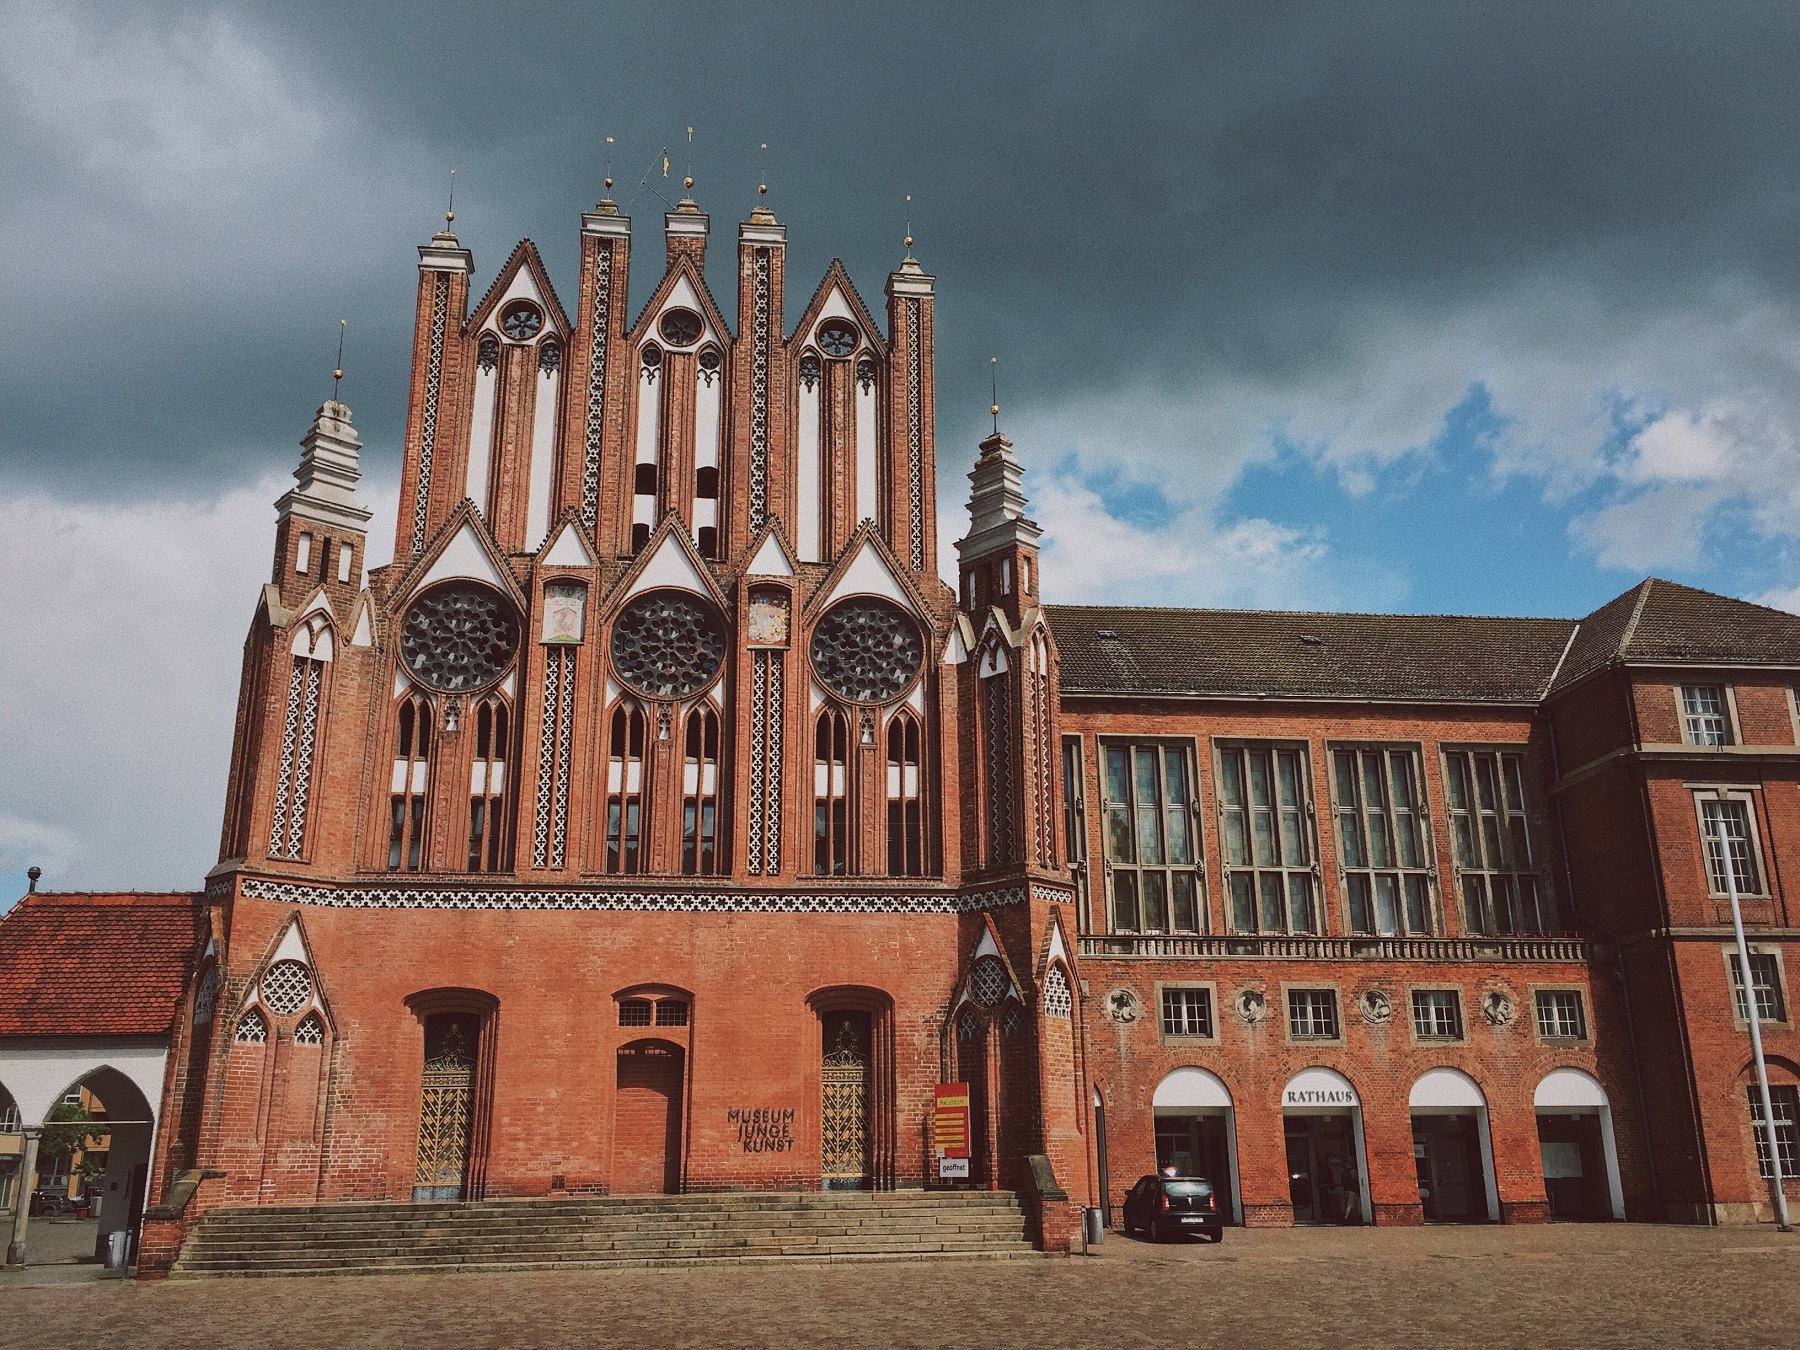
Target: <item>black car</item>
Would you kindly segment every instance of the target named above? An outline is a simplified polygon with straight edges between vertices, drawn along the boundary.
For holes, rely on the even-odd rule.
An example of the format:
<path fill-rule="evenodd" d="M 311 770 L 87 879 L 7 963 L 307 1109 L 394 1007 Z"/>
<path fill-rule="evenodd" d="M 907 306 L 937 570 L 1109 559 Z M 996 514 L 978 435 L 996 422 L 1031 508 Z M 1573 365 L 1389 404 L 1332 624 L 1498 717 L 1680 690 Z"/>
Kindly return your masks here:
<path fill-rule="evenodd" d="M 77 1201 L 69 1197 L 64 1188 L 46 1187 L 33 1191 L 30 1202 L 30 1211 L 32 1215 L 61 1215 L 74 1213 L 77 1207 Z"/>
<path fill-rule="evenodd" d="M 1123 1227 L 1127 1234 L 1144 1231 L 1154 1242 L 1185 1233 L 1198 1233 L 1213 1242 L 1222 1241 L 1223 1220 L 1213 1184 L 1204 1178 L 1175 1176 L 1146 1175 L 1127 1194 L 1124 1206 Z"/>

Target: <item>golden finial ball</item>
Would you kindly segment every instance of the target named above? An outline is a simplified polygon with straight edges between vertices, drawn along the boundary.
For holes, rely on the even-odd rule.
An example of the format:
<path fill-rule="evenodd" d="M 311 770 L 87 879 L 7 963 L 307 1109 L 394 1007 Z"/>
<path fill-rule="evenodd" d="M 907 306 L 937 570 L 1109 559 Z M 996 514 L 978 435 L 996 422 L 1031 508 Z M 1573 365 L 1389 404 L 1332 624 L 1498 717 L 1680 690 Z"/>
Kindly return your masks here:
<path fill-rule="evenodd" d="M 603 184 L 606 189 L 609 190 L 613 187 L 613 181 L 609 176 L 603 180 Z"/>
<path fill-rule="evenodd" d="M 760 195 L 766 195 L 768 191 L 767 183 L 759 184 L 758 191 Z"/>
<path fill-rule="evenodd" d="M 447 211 L 445 214 L 446 223 L 454 222 L 455 216 L 453 211 Z"/>
<path fill-rule="evenodd" d="M 910 249 L 914 243 L 914 238 L 910 235 L 904 236 L 903 246 Z"/>
<path fill-rule="evenodd" d="M 334 380 L 341 380 L 344 374 L 343 369 L 339 368 L 332 371 Z"/>
<path fill-rule="evenodd" d="M 695 180 L 690 176 L 685 176 L 683 182 L 684 189 L 692 189 Z"/>
<path fill-rule="evenodd" d="M 996 403 L 991 406 L 990 411 L 991 415 L 998 417 L 1000 410 L 1000 406 Z"/>

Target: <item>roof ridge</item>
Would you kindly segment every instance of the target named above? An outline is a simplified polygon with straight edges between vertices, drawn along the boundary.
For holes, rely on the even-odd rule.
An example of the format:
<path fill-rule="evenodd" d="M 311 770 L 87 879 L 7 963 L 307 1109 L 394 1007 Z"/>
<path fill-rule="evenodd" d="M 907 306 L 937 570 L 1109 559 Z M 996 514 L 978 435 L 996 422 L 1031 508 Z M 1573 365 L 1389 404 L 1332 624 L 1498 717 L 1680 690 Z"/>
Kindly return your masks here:
<path fill-rule="evenodd" d="M 1620 638 L 1614 655 L 1623 658 L 1634 636 L 1656 578 L 1648 576 L 1638 587 L 1639 594 L 1631 615 Z"/>
<path fill-rule="evenodd" d="M 1295 610 L 1255 608 L 1077 604 L 1055 603 L 1045 605 L 1046 610 L 1065 611 L 1083 610 L 1122 613 L 1248 615 L 1335 618 L 1447 619 L 1495 623 L 1518 622 L 1579 624 L 1581 620 L 1565 616 L 1541 615 L 1479 615 L 1448 612 L 1404 612 L 1317 610 Z"/>

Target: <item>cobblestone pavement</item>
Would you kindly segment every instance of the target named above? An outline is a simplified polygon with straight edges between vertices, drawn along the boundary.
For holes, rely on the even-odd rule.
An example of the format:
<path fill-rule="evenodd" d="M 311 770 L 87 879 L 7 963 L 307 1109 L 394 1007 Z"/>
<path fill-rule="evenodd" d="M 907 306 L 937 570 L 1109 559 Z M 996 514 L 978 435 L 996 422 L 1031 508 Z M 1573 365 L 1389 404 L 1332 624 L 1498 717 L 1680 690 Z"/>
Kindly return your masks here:
<path fill-rule="evenodd" d="M 1230 1344 L 1456 1346 L 1792 1346 L 1800 1343 L 1800 1235 L 1784 1237 L 1767 1228 L 1698 1229 L 1623 1226 L 1227 1231 L 1224 1244 L 1155 1247 L 1112 1234 L 1096 1256 L 993 1263 L 912 1263 L 498 1274 L 27 1286 L 15 1275 L 0 1276 L 0 1347 L 254 1345 L 260 1350 L 308 1346 L 713 1346 L 864 1345 L 885 1347 L 1122 1346 Z"/>

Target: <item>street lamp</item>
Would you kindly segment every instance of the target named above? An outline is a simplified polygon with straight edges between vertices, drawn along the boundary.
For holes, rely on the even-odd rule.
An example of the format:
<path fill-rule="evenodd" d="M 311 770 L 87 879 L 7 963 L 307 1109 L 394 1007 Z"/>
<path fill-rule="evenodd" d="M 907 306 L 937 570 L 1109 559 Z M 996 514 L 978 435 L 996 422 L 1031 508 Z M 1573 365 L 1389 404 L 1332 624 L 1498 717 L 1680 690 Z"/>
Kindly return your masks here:
<path fill-rule="evenodd" d="M 1745 996 L 1747 1017 L 1771 1166 L 1771 1183 L 1779 1232 L 1792 1232 L 1786 1200 L 1776 1125 L 1760 1027 L 1761 1019 L 1742 917 L 1734 860 L 1731 856 L 1725 809 L 1713 813 L 1716 824 L 1721 863 L 1732 913 L 1741 981 Z M 1744 841 L 1747 858 L 1750 846 L 1747 836 Z"/>

